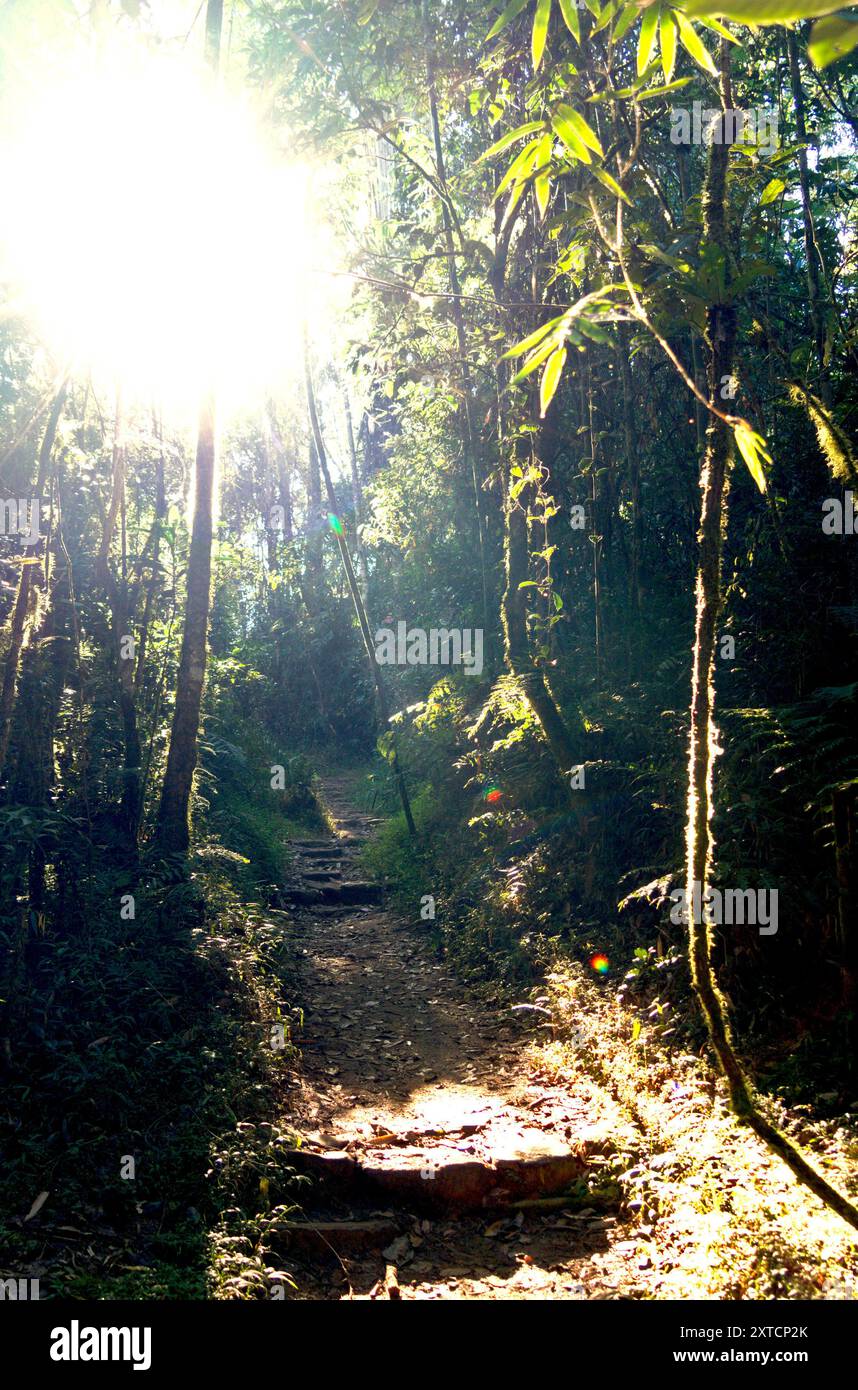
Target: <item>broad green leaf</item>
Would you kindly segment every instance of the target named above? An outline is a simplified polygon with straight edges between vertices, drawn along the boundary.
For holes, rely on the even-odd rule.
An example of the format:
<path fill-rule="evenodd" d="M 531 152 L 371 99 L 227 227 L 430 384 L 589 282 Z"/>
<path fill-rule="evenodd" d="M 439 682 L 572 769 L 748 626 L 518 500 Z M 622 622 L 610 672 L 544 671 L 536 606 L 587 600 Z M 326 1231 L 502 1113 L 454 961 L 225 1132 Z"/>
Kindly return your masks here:
<path fill-rule="evenodd" d="M 779 197 L 786 187 L 786 183 L 782 180 L 778 178 L 773 178 L 767 185 L 762 194 L 758 206 L 762 208 L 774 202 Z"/>
<path fill-rule="evenodd" d="M 642 22 L 639 36 L 637 54 L 637 76 L 642 76 L 651 62 L 658 35 L 658 21 L 659 17 L 657 8 L 653 6 L 645 12 Z"/>
<path fill-rule="evenodd" d="M 576 41 L 580 43 L 580 18 L 577 5 L 575 0 L 559 0 L 561 13 L 567 27 L 572 34 Z"/>
<path fill-rule="evenodd" d="M 532 171 L 540 141 L 532 140 L 519 153 L 502 178 L 494 194 L 494 201 L 515 181 L 522 181 Z"/>
<path fill-rule="evenodd" d="M 594 168 L 593 172 L 598 180 L 610 191 L 628 205 L 632 205 L 631 200 L 618 183 L 612 176 L 603 169 L 598 168 Z"/>
<path fill-rule="evenodd" d="M 548 167 L 550 163 L 553 146 L 553 135 L 549 132 L 540 140 L 534 167 L 541 169 L 535 180 L 535 192 L 540 218 L 544 217 L 547 210 L 550 198 L 550 175 Z"/>
<path fill-rule="evenodd" d="M 552 354 L 547 363 L 540 384 L 540 416 L 544 417 L 557 388 L 567 356 L 567 351 L 565 347 L 560 347 Z"/>
<path fill-rule="evenodd" d="M 539 343 L 560 323 L 564 316 L 560 315 L 542 325 L 525 339 L 503 354 L 501 360 L 520 355 L 529 351 Z"/>
<path fill-rule="evenodd" d="M 553 353 L 557 350 L 558 346 L 556 335 L 551 335 L 538 349 L 527 358 L 512 380 L 514 384 L 519 384 L 546 360 Z"/>
<path fill-rule="evenodd" d="M 675 11 L 676 19 L 679 29 L 679 38 L 688 53 L 702 68 L 714 76 L 718 76 L 718 69 L 713 59 L 691 24 L 680 11 Z"/>
<path fill-rule="evenodd" d="M 565 104 L 558 108 L 573 126 L 580 140 L 588 147 L 601 157 L 604 157 L 604 152 L 597 136 L 582 115 L 570 106 Z"/>
<path fill-rule="evenodd" d="M 747 422 L 742 421 L 734 427 L 735 440 L 741 454 L 750 472 L 760 491 L 764 494 L 767 485 L 763 463 L 771 464 L 773 460 L 767 449 L 766 442 L 763 437 L 756 433 Z"/>
<path fill-rule="evenodd" d="M 854 13 L 837 14 L 820 20 L 813 26 L 808 47 L 809 55 L 816 68 L 823 68 L 848 53 L 858 45 L 858 14 Z"/>
<path fill-rule="evenodd" d="M 528 0 L 511 0 L 495 22 L 486 37 L 486 43 L 499 33 L 526 7 Z"/>
<path fill-rule="evenodd" d="M 752 24 L 765 25 L 788 22 L 805 18 L 813 18 L 833 13 L 842 7 L 842 0 L 806 0 L 684 0 L 683 7 L 689 17 L 718 17 Z"/>
<path fill-rule="evenodd" d="M 523 181 L 516 183 L 511 192 L 503 213 L 501 221 L 501 229 L 504 229 L 514 213 L 524 194 L 526 185 Z"/>
<path fill-rule="evenodd" d="M 701 17 L 697 19 L 703 26 L 709 30 L 718 34 L 733 44 L 739 44 L 739 39 L 724 25 L 716 19 Z"/>
<path fill-rule="evenodd" d="M 612 38 L 615 43 L 619 42 L 625 35 L 635 22 L 639 16 L 640 12 L 636 4 L 632 3 L 627 3 L 621 13 L 612 33 Z"/>
<path fill-rule="evenodd" d="M 534 70 L 538 70 L 542 60 L 546 46 L 551 7 L 551 0 L 537 0 L 532 32 L 531 51 Z"/>
<path fill-rule="evenodd" d="M 600 0 L 584 0 L 584 3 L 591 14 L 596 18 L 598 18 L 600 13 Z"/>
<path fill-rule="evenodd" d="M 591 36 L 606 28 L 616 14 L 620 7 L 622 0 L 610 0 L 598 14 L 595 25 L 591 31 Z"/>
<path fill-rule="evenodd" d="M 481 162 L 490 158 L 506 149 L 517 140 L 528 134 L 532 134 L 543 129 L 544 123 L 540 121 L 530 121 L 505 134 L 480 156 L 477 162 Z"/>
<path fill-rule="evenodd" d="M 688 77 L 684 77 L 662 85 L 646 88 L 637 92 L 636 95 L 637 100 L 641 101 L 664 95 L 666 93 L 681 89 L 689 84 L 696 79 Z"/>
<path fill-rule="evenodd" d="M 661 15 L 660 24 L 660 44 L 662 65 L 666 83 L 670 83 L 674 74 L 677 50 L 677 27 L 670 10 L 666 9 Z"/>
<path fill-rule="evenodd" d="M 570 116 L 575 114 L 572 107 L 562 103 L 552 117 L 552 127 L 574 157 L 584 163 L 591 164 L 592 158 L 589 150 L 578 133 L 577 129 Z"/>

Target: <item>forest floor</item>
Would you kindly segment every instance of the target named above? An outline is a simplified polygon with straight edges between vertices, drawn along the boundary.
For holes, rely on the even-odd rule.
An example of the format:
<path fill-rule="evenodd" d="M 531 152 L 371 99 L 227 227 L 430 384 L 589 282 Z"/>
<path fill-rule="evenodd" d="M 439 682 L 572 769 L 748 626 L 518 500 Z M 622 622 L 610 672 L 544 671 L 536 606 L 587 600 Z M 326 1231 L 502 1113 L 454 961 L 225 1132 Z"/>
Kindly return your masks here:
<path fill-rule="evenodd" d="M 858 1296 L 858 1248 L 850 1231 L 795 1182 L 787 1170 L 727 1115 L 720 1086 L 701 1059 L 633 1047 L 614 1007 L 588 981 L 571 976 L 562 984 L 576 1024 L 565 1036 L 534 1033 L 534 1013 L 494 1009 L 462 984 L 438 955 L 428 923 L 402 921 L 373 898 L 372 886 L 357 883 L 357 855 L 379 822 L 356 808 L 355 779 L 341 776 L 324 780 L 332 836 L 294 844 L 299 860 L 296 980 L 303 1016 L 302 1053 L 290 1122 L 302 1138 L 297 1164 L 312 1180 L 301 1196 L 302 1216 L 284 1234 L 282 1269 L 295 1280 L 295 1298 L 473 1299 L 850 1298 Z M 779 1118 L 821 1157 L 826 1173 L 842 1183 L 858 1147 L 858 1103 L 845 1116 L 822 1127 L 799 1115 Z"/>

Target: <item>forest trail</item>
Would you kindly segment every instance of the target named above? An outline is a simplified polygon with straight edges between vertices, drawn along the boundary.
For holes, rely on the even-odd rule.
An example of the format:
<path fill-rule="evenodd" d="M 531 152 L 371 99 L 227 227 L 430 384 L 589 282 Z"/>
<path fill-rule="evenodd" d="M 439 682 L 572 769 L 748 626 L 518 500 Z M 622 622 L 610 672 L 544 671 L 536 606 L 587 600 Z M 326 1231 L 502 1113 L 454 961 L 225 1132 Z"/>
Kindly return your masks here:
<path fill-rule="evenodd" d="M 301 1298 L 375 1297 L 496 1299 L 640 1296 L 640 1258 L 623 1238 L 623 1227 L 608 1195 L 588 1196 L 587 1179 L 598 1186 L 621 1134 L 628 1151 L 628 1126 L 608 1097 L 583 1078 L 573 1089 L 548 1085 L 535 1074 L 529 1037 L 515 1014 L 492 1011 L 470 995 L 439 958 L 424 924 L 403 922 L 379 905 L 353 900 L 373 896 L 373 885 L 360 885 L 355 873 L 355 855 L 379 822 L 355 809 L 349 779 L 326 780 L 323 792 L 336 830 L 330 839 L 295 843 L 303 884 L 295 893 L 300 943 L 298 985 L 304 1017 L 300 1099 L 293 1121 L 303 1137 L 296 1164 L 313 1179 L 312 1196 L 300 1196 L 305 1215 L 285 1235 L 283 1252 Z M 350 902 L 335 901 L 343 883 Z"/>

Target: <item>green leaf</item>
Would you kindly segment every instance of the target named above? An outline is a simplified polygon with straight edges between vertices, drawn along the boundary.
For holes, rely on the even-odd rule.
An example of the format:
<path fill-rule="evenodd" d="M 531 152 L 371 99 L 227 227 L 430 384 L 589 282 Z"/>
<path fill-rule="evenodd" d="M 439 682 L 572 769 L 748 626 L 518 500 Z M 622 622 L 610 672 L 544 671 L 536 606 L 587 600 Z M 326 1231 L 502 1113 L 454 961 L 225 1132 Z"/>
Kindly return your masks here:
<path fill-rule="evenodd" d="M 684 77 L 665 84 L 647 88 L 639 91 L 635 94 L 637 100 L 641 101 L 664 95 L 666 93 L 680 89 L 690 84 L 695 78 Z"/>
<path fill-rule="evenodd" d="M 588 149 L 578 132 L 575 124 L 571 118 L 576 114 L 571 107 L 562 103 L 552 117 L 552 126 L 556 133 L 575 158 L 587 164 L 592 164 L 592 158 Z"/>
<path fill-rule="evenodd" d="M 697 19 L 707 29 L 718 34 L 733 44 L 739 44 L 739 39 L 724 25 L 716 19 L 701 17 Z"/>
<path fill-rule="evenodd" d="M 591 32 L 591 36 L 594 35 L 607 27 L 619 9 L 623 0 L 609 0 L 609 3 L 601 10 L 596 18 L 596 22 Z"/>
<path fill-rule="evenodd" d="M 541 170 L 535 180 L 535 192 L 540 218 L 544 218 L 550 199 L 550 176 L 548 168 L 550 163 L 553 146 L 553 135 L 548 131 L 539 142 L 535 163 L 535 167 Z"/>
<path fill-rule="evenodd" d="M 639 9 L 635 3 L 627 3 L 621 13 L 618 21 L 612 33 L 612 41 L 618 43 L 625 35 L 632 26 L 638 17 L 640 13 Z"/>
<path fill-rule="evenodd" d="M 662 65 L 666 83 L 670 83 L 674 74 L 677 50 L 677 26 L 670 11 L 666 10 L 661 14 L 660 27 L 660 44 Z"/>
<path fill-rule="evenodd" d="M 502 178 L 494 194 L 495 202 L 501 195 L 514 181 L 522 182 L 531 171 L 535 162 L 540 140 L 532 140 L 518 154 Z"/>
<path fill-rule="evenodd" d="M 556 335 L 551 335 L 539 348 L 526 359 L 522 366 L 512 379 L 512 384 L 519 384 L 556 351 L 559 345 L 557 341 Z"/>
<path fill-rule="evenodd" d="M 786 183 L 782 180 L 774 177 L 767 185 L 762 194 L 758 205 L 760 208 L 767 206 L 776 200 L 786 188 Z"/>
<path fill-rule="evenodd" d="M 529 351 L 542 341 L 562 320 L 563 314 L 552 319 L 538 328 L 526 338 L 503 354 L 501 360 L 521 355 Z"/>
<path fill-rule="evenodd" d="M 756 433 L 746 421 L 742 421 L 733 427 L 736 443 L 749 470 L 760 491 L 764 494 L 767 484 L 762 462 L 772 464 L 773 460 L 767 449 L 766 442 L 763 437 Z"/>
<path fill-rule="evenodd" d="M 679 38 L 688 53 L 702 68 L 714 76 L 718 76 L 718 69 L 713 59 L 691 24 L 680 11 L 676 11 L 676 20 L 679 27 Z"/>
<path fill-rule="evenodd" d="M 718 17 L 762 26 L 831 14 L 840 8 L 843 0 L 795 0 L 685 0 L 684 9 L 689 17 Z"/>
<path fill-rule="evenodd" d="M 542 60 L 546 46 L 551 7 L 551 0 L 537 0 L 537 4 L 535 14 L 532 32 L 531 51 L 534 70 L 538 70 Z"/>
<path fill-rule="evenodd" d="M 598 180 L 610 191 L 628 205 L 632 206 L 631 200 L 615 179 L 603 169 L 598 168 L 594 168 L 593 172 Z"/>
<path fill-rule="evenodd" d="M 557 388 L 567 356 L 567 351 L 564 346 L 556 350 L 549 359 L 544 370 L 540 385 L 540 417 L 544 417 Z"/>
<path fill-rule="evenodd" d="M 841 13 L 818 21 L 813 27 L 808 46 L 808 53 L 815 66 L 822 69 L 848 53 L 858 45 L 858 14 Z"/>
<path fill-rule="evenodd" d="M 575 0 L 559 0 L 561 13 L 567 27 L 575 39 L 580 45 L 580 18 L 577 5 Z"/>
<path fill-rule="evenodd" d="M 486 43 L 503 30 L 526 6 L 529 0 L 511 0 L 495 22 L 486 37 Z"/>
<path fill-rule="evenodd" d="M 479 156 L 478 163 L 488 159 L 501 152 L 527 134 L 532 134 L 543 129 L 544 122 L 534 120 L 524 124 L 507 133 Z"/>
<path fill-rule="evenodd" d="M 659 17 L 657 8 L 653 6 L 644 13 L 639 37 L 637 53 L 637 76 L 642 76 L 651 62 L 658 34 L 658 21 Z"/>
<path fill-rule="evenodd" d="M 580 141 L 601 157 L 605 157 L 602 146 L 597 136 L 582 115 L 569 105 L 564 104 L 558 109 L 574 128 Z"/>

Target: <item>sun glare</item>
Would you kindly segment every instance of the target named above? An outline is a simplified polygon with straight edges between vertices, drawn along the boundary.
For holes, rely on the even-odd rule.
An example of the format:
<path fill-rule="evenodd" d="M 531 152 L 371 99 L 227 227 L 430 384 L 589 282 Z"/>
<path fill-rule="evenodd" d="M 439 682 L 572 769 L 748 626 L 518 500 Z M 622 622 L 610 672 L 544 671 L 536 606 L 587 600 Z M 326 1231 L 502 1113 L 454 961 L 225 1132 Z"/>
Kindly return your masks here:
<path fill-rule="evenodd" d="M 5 97 L 0 173 L 7 196 L 3 222 L 2 271 L 9 297 L 20 303 L 57 359 L 121 384 L 124 391 L 184 407 L 212 385 L 230 406 L 245 404 L 276 388 L 296 365 L 310 246 L 318 257 L 319 235 L 306 204 L 307 171 L 286 162 L 251 111 L 188 59 L 159 56 L 147 47 L 76 58 L 65 74 L 52 72 Z"/>

